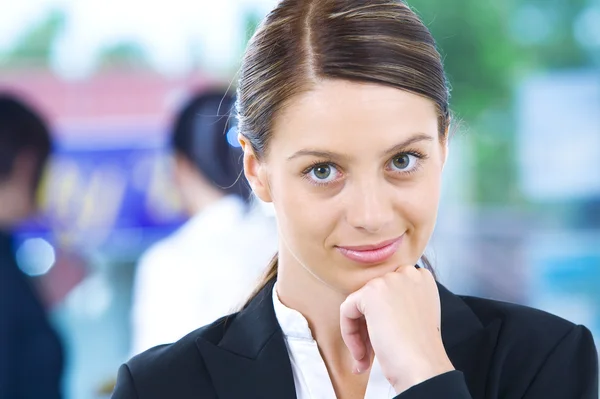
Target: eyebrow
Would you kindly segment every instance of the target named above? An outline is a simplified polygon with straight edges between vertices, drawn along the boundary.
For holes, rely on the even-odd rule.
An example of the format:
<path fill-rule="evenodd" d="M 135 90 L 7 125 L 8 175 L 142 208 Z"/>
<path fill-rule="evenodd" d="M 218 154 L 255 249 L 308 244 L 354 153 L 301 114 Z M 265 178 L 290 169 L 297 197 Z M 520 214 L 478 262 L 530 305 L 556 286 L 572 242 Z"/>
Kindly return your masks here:
<path fill-rule="evenodd" d="M 433 141 L 433 137 L 423 133 L 419 133 L 392 147 L 382 152 L 382 156 L 391 155 L 401 152 L 402 150 L 411 145 L 423 141 Z M 298 151 L 289 157 L 288 156 L 288 161 L 303 156 L 310 156 L 324 158 L 334 160 L 347 157 L 342 154 L 336 153 L 330 151 L 326 151 L 311 149 L 304 149 Z"/>

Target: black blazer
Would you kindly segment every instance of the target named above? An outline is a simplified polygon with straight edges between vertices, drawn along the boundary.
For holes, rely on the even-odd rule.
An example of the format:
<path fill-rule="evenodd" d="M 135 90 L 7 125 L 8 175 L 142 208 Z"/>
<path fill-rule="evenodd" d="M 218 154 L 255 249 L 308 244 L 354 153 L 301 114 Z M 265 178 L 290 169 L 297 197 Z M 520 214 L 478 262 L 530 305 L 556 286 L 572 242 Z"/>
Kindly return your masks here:
<path fill-rule="evenodd" d="M 442 312 L 442 336 L 448 355 L 457 370 L 431 379 L 398 395 L 397 399 L 598 399 L 598 359 L 592 336 L 587 329 L 541 311 L 520 306 L 472 297 L 458 297 L 439 284 Z M 133 358 L 120 368 L 113 399 L 290 399 L 296 397 L 291 366 L 284 338 L 273 309 L 271 283 L 242 311 L 193 332 L 174 344 L 159 346 Z"/>
<path fill-rule="evenodd" d="M 12 235 L 0 230 L 0 399 L 57 399 L 62 397 L 61 391 L 63 364 L 63 349 L 60 339 L 49 323 L 44 309 L 28 279 L 19 269 L 13 253 Z"/>

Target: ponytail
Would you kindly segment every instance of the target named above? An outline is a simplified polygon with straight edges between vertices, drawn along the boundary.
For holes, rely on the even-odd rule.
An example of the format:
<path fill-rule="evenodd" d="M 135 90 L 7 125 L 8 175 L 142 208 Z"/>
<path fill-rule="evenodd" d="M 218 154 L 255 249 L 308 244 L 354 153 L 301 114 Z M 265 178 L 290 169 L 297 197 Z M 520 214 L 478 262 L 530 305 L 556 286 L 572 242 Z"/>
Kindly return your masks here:
<path fill-rule="evenodd" d="M 242 309 L 246 308 L 249 304 L 269 283 L 277 279 L 278 263 L 278 254 L 276 253 L 270 261 L 260 281 L 255 288 L 245 303 Z"/>
<path fill-rule="evenodd" d="M 425 254 L 423 254 L 420 259 L 422 266 L 431 273 L 436 281 L 437 281 L 437 275 L 430 260 L 429 259 Z"/>

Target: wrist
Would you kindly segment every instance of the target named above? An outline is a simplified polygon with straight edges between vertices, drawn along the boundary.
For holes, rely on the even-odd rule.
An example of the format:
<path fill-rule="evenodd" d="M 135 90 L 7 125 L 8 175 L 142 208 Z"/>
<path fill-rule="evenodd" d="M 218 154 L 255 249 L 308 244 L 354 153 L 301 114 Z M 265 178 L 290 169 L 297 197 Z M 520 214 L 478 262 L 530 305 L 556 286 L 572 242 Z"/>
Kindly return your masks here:
<path fill-rule="evenodd" d="M 401 377 L 389 379 L 389 381 L 397 394 L 399 394 L 414 386 L 418 385 L 428 380 L 438 376 L 456 370 L 448 358 L 434 362 L 431 362 L 421 365 L 417 363 L 410 367 L 410 370 L 403 372 Z"/>

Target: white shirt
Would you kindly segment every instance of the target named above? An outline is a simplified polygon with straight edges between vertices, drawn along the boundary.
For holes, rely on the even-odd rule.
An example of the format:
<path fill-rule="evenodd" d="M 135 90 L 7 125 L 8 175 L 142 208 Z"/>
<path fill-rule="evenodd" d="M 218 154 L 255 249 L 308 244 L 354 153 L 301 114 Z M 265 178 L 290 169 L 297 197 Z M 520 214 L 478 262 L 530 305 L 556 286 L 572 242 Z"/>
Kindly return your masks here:
<path fill-rule="evenodd" d="M 273 301 L 276 317 L 282 329 L 290 358 L 296 391 L 297 399 L 336 399 L 335 392 L 324 361 L 321 356 L 316 342 L 313 338 L 307 321 L 301 313 L 282 304 L 278 297 L 275 284 L 273 291 Z M 391 399 L 398 395 L 385 377 L 378 362 L 375 357 L 371 370 L 364 399 Z"/>
<path fill-rule="evenodd" d="M 134 285 L 132 320 L 133 333 L 131 356 L 157 345 L 174 342 L 196 329 L 234 311 L 247 299 L 277 249 L 277 231 L 274 218 L 256 206 L 247 212 L 244 203 L 236 197 L 229 196 L 210 206 L 191 219 L 173 234 L 152 246 L 143 254 L 138 264 Z"/>

